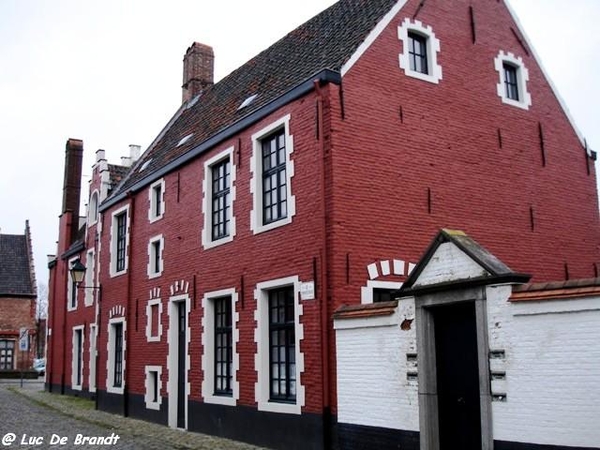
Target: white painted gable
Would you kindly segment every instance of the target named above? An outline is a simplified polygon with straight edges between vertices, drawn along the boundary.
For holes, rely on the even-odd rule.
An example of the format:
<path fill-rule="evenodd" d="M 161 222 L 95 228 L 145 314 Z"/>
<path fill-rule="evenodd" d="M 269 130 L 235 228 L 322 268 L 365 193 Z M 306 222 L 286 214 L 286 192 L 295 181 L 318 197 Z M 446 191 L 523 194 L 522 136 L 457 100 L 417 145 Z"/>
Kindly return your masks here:
<path fill-rule="evenodd" d="M 489 272 L 476 262 L 472 258 L 451 242 L 446 242 L 439 245 L 435 252 L 419 275 L 413 287 L 432 285 L 441 283 L 452 282 L 477 278 L 484 276 L 492 276 Z"/>

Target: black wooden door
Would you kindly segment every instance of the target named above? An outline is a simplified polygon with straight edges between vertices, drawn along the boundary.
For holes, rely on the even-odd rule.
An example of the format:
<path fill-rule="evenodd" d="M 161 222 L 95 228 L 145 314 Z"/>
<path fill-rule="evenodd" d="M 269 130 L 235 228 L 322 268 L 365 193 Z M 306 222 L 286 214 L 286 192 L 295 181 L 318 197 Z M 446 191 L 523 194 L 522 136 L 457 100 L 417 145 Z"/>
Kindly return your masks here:
<path fill-rule="evenodd" d="M 186 302 L 178 302 L 178 368 L 177 372 L 178 376 L 177 389 L 177 428 L 185 428 L 185 386 L 186 364 Z"/>
<path fill-rule="evenodd" d="M 434 315 L 438 401 L 440 440 L 440 450 L 481 450 L 481 421 L 480 406 L 475 305 L 471 302 L 435 308 Z"/>

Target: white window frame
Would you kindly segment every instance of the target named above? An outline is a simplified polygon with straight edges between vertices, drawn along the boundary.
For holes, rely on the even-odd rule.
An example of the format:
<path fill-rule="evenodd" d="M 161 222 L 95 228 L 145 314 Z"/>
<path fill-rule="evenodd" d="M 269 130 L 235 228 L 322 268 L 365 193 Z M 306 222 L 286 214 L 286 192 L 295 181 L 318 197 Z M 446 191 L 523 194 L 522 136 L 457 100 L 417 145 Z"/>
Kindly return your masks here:
<path fill-rule="evenodd" d="M 69 269 L 67 277 L 67 311 L 73 311 L 77 310 L 78 304 L 78 296 L 79 286 L 75 285 L 74 287 L 73 278 L 70 270 Z M 68 268 L 71 269 L 74 263 L 79 260 L 79 256 L 72 258 L 68 261 Z"/>
<path fill-rule="evenodd" d="M 93 288 L 94 284 L 95 276 L 95 251 L 93 248 L 86 251 L 86 264 L 85 281 L 84 294 L 84 305 L 87 307 L 92 306 L 94 301 L 94 293 L 96 289 Z"/>
<path fill-rule="evenodd" d="M 126 334 L 126 322 L 124 317 L 115 318 L 109 319 L 108 326 L 107 353 L 108 357 L 106 366 L 107 370 L 106 387 L 108 393 L 123 394 L 126 382 Z M 114 352 L 115 340 L 114 325 L 119 323 L 122 324 L 123 335 L 122 350 L 122 382 L 120 387 L 114 386 Z"/>
<path fill-rule="evenodd" d="M 529 78 L 529 72 L 524 63 L 522 57 L 516 56 L 510 52 L 507 53 L 501 50 L 495 58 L 494 63 L 495 70 L 499 73 L 499 81 L 497 85 L 497 94 L 501 99 L 503 103 L 523 109 L 527 111 L 532 104 L 531 94 L 528 92 L 527 85 Z M 505 63 L 514 67 L 516 71 L 518 90 L 520 100 L 518 101 L 507 97 L 506 92 L 504 66 Z"/>
<path fill-rule="evenodd" d="M 294 175 L 294 161 L 291 160 L 291 156 L 294 150 L 294 140 L 290 132 L 289 122 L 291 116 L 288 114 L 255 133 L 251 135 L 252 143 L 252 153 L 250 165 L 251 175 L 250 186 L 250 190 L 253 195 L 253 208 L 251 212 L 250 225 L 253 234 L 257 234 L 283 226 L 292 222 L 292 220 L 296 213 L 296 208 L 295 197 L 292 193 L 292 179 Z M 286 148 L 286 171 L 287 203 L 287 216 L 279 220 L 263 225 L 263 197 L 262 162 L 262 139 L 280 129 L 284 129 Z"/>
<path fill-rule="evenodd" d="M 440 51 L 440 41 L 433 31 L 431 26 L 424 26 L 422 22 L 418 20 L 412 21 L 407 17 L 398 28 L 398 38 L 403 42 L 403 53 L 399 53 L 399 64 L 407 76 L 415 78 L 432 83 L 437 84 L 442 80 L 442 68 L 437 61 L 438 54 Z M 409 33 L 414 33 L 419 35 L 426 39 L 428 73 L 426 74 L 412 70 L 410 66 L 409 43 Z"/>
<path fill-rule="evenodd" d="M 88 208 L 88 225 L 93 225 L 97 223 L 99 216 L 99 209 L 98 211 L 99 203 L 99 194 L 98 190 L 95 190 L 91 193 Z"/>
<path fill-rule="evenodd" d="M 239 369 L 239 355 L 237 349 L 237 344 L 239 341 L 239 330 L 238 326 L 239 318 L 239 314 L 236 310 L 236 304 L 238 300 L 238 295 L 234 288 L 216 291 L 206 292 L 202 300 L 202 304 L 204 312 L 202 320 L 203 331 L 202 334 L 203 352 L 202 361 L 202 368 L 204 375 L 202 385 L 202 395 L 206 403 L 235 406 L 239 397 L 239 383 L 237 379 L 237 373 Z M 214 395 L 214 372 L 215 368 L 214 339 L 215 311 L 213 299 L 218 298 L 225 297 L 228 296 L 231 298 L 232 340 L 232 396 Z"/>
<path fill-rule="evenodd" d="M 300 289 L 301 283 L 298 276 L 292 276 L 258 283 L 254 292 L 254 296 L 257 302 L 257 308 L 255 312 L 256 325 L 254 339 L 256 344 L 257 352 L 255 359 L 255 369 L 258 375 L 258 380 L 255 385 L 255 397 L 259 411 L 266 411 L 291 414 L 301 414 L 301 410 L 305 403 L 305 387 L 302 382 L 302 375 L 304 371 L 304 354 L 301 350 L 301 342 L 304 338 L 304 328 L 301 320 L 303 313 L 303 307 L 300 301 Z M 269 358 L 270 347 L 269 342 L 269 290 L 293 285 L 294 294 L 295 326 L 296 395 L 296 403 L 287 403 L 270 401 L 270 381 Z"/>
<path fill-rule="evenodd" d="M 130 234 L 130 219 L 129 205 L 126 205 L 112 212 L 111 217 L 110 240 L 110 261 L 109 274 L 111 278 L 125 274 L 128 269 L 128 258 Z M 116 224 L 117 216 L 124 213 L 126 215 L 125 238 L 125 254 L 124 269 L 117 272 L 117 228 Z"/>
<path fill-rule="evenodd" d="M 234 148 L 230 147 L 204 162 L 203 194 L 202 209 L 204 217 L 204 221 L 202 233 L 202 245 L 204 249 L 208 249 L 233 241 L 236 233 L 236 219 L 234 213 L 234 205 L 236 197 L 236 167 L 234 159 Z M 229 235 L 220 239 L 212 240 L 212 167 L 228 158 L 230 162 L 230 231 Z"/>
<path fill-rule="evenodd" d="M 147 255 L 148 256 L 147 273 L 149 279 L 156 278 L 162 275 L 164 268 L 164 237 L 162 234 L 153 237 L 149 239 Z M 155 243 L 159 243 L 159 266 L 158 271 L 155 271 L 154 265 L 156 248 Z"/>
<path fill-rule="evenodd" d="M 159 179 L 151 184 L 148 191 L 149 199 L 149 203 L 148 218 L 150 223 L 155 222 L 163 218 L 165 211 L 165 182 L 164 178 Z M 160 203 L 161 209 L 159 214 L 156 214 L 156 197 L 157 188 L 160 188 Z"/>
<path fill-rule="evenodd" d="M 161 394 L 162 388 L 162 366 L 156 365 L 146 365 L 145 368 L 145 404 L 147 409 L 159 410 L 162 403 L 162 398 Z M 157 388 L 158 394 L 155 402 L 152 397 L 153 389 L 153 381 L 157 382 Z M 151 373 L 154 373 L 156 378 L 153 380 Z"/>
<path fill-rule="evenodd" d="M 161 340 L 162 332 L 162 325 L 161 321 L 162 315 L 162 302 L 160 298 L 153 298 L 148 301 L 146 308 L 147 323 L 146 326 L 146 337 L 148 342 L 158 342 Z M 153 334 L 152 326 L 153 320 L 152 312 L 153 306 L 157 306 L 157 315 L 158 313 L 157 322 L 157 327 L 156 334 Z"/>
<path fill-rule="evenodd" d="M 85 334 L 85 328 L 84 324 L 79 326 L 74 326 L 72 329 L 72 343 L 71 380 L 71 388 L 74 390 L 82 390 L 83 383 L 84 363 L 84 356 Z M 81 365 L 79 374 L 80 376 L 81 383 L 77 384 L 76 363 L 77 365 L 76 344 L 76 336 L 79 331 L 81 338 Z"/>

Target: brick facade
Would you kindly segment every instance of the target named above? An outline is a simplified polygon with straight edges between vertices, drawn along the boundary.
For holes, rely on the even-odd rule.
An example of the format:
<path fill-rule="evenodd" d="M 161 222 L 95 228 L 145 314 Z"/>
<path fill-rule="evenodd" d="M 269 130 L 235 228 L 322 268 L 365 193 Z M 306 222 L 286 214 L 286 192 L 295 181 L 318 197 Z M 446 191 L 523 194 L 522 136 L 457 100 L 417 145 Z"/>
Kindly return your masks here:
<path fill-rule="evenodd" d="M 100 407 L 175 426 L 176 372 L 175 302 L 184 300 L 187 308 L 186 323 L 185 400 L 187 407 L 185 428 L 235 437 L 275 447 L 290 446 L 321 448 L 331 446 L 329 431 L 337 416 L 336 357 L 332 315 L 342 304 L 369 303 L 377 286 L 400 286 L 434 234 L 442 227 L 457 227 L 473 235 L 517 271 L 532 273 L 536 281 L 595 275 L 600 239 L 594 168 L 531 52 L 516 39 L 512 19 L 502 2 L 476 1 L 476 42 L 468 19 L 470 2 L 460 1 L 450 9 L 442 2 L 429 2 L 421 9 L 417 0 L 397 3 L 366 38 L 365 51 L 340 70 L 341 78 L 315 85 L 233 132 L 188 160 L 151 172 L 158 159 L 148 157 L 164 145 L 165 154 L 185 145 L 195 127 L 177 116 L 111 195 L 103 188 L 102 163 L 95 165 L 89 192 L 102 192 L 99 221 L 89 224 L 78 242 L 69 239 L 74 215 L 66 210 L 61 217 L 58 257 L 51 271 L 52 368 L 48 381 L 50 389 L 72 390 L 72 328 L 83 325 L 85 338 L 82 394 L 89 393 L 91 324 L 98 325 L 97 398 Z M 257 395 L 259 346 L 258 287 L 267 282 L 292 277 L 300 284 L 314 282 L 314 299 L 299 299 L 301 332 L 298 386 L 303 387 L 304 399 L 297 398 L 298 415 L 262 410 Z M 235 293 L 239 395 L 232 406 L 209 405 L 202 396 L 205 317 L 204 295 L 224 289 Z M 261 233 L 253 224 L 255 160 L 254 134 L 285 118 L 289 133 L 291 185 L 294 207 L 290 223 Z M 232 168 L 232 241 L 208 248 L 203 243 L 205 162 L 230 148 Z M 397 28 L 419 8 L 417 19 L 433 30 L 441 46 L 436 58 L 444 74 L 437 84 L 406 76 L 398 61 L 402 48 Z M 528 71 L 532 104 L 527 110 L 504 104 L 497 94 L 498 74 L 494 69 L 494 59 L 501 50 L 521 56 Z M 86 307 L 81 296 L 75 310 L 67 312 L 68 262 L 77 256 L 84 262 L 90 249 L 94 249 L 94 286 L 103 288 Z M 112 371 L 111 337 L 116 319 L 124 323 L 124 393 L 107 392 Z M 116 259 L 114 213 L 127 210 L 126 270 L 114 276 L 111 266 Z M 149 371 L 159 367 L 161 404 L 157 410 L 147 407 Z M 160 338 L 147 340 L 148 302 L 160 305 Z M 150 240 L 161 237 L 162 272 L 149 278 Z M 164 213 L 159 219 L 149 219 L 153 184 L 161 181 Z M 306 432 L 288 433 L 267 426 L 272 420 Z M 236 420 L 256 429 L 255 433 L 234 429 Z M 148 179 L 139 180 L 147 169 Z"/>

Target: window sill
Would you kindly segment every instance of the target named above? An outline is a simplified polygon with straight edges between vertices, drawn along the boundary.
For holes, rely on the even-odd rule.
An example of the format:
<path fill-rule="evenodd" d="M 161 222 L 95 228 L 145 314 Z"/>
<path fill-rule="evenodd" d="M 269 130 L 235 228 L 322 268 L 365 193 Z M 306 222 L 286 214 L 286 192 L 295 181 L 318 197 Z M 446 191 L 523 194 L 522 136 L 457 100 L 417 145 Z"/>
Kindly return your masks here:
<path fill-rule="evenodd" d="M 203 398 L 205 403 L 222 405 L 227 406 L 236 406 L 237 402 L 236 398 L 232 396 L 218 395 L 208 395 Z"/>

